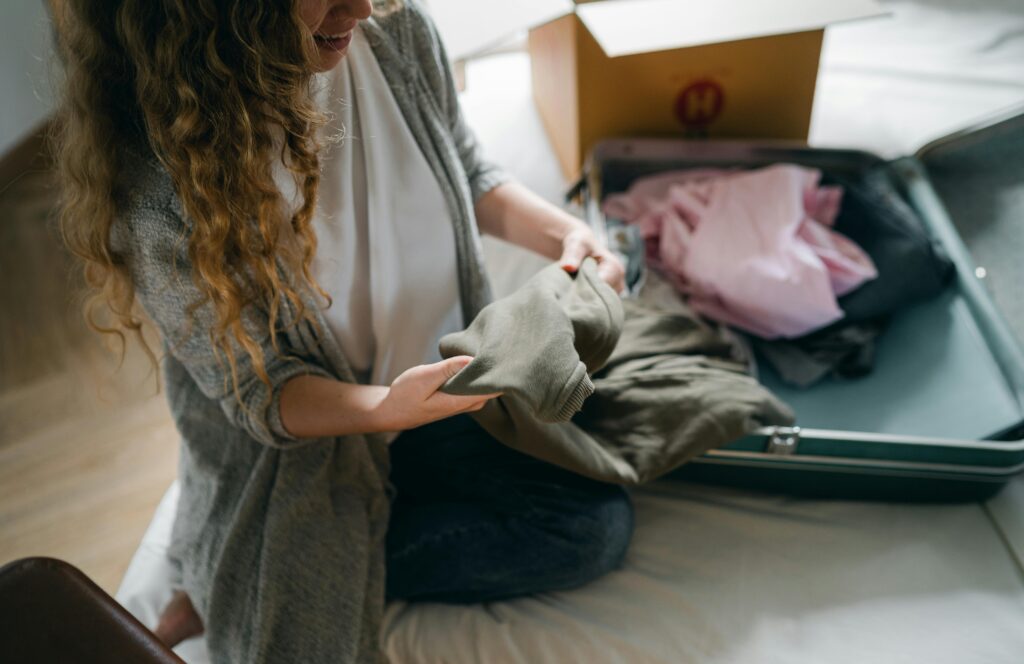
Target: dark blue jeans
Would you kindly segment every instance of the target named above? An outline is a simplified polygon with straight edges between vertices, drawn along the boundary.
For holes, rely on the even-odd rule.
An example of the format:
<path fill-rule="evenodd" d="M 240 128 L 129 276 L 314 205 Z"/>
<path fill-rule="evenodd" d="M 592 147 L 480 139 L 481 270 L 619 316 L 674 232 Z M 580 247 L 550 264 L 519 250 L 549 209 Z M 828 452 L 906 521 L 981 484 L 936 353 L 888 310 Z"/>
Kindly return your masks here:
<path fill-rule="evenodd" d="M 494 439 L 467 415 L 460 415 L 404 432 L 391 445 L 391 480 L 399 492 L 393 504 L 387 543 L 387 599 L 427 600 L 457 603 L 481 602 L 580 586 L 619 566 L 625 554 L 634 528 L 633 508 L 624 488 L 591 480 L 510 449 Z"/>

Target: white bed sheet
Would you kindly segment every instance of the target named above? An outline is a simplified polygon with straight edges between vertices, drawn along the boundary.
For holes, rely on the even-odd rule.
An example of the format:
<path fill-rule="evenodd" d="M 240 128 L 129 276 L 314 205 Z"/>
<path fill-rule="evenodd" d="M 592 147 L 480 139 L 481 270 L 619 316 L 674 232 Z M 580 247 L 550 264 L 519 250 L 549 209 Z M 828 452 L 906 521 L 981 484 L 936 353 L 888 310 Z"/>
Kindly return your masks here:
<path fill-rule="evenodd" d="M 578 662 L 845 663 L 1020 664 L 1024 659 L 1024 480 L 1019 480 L 988 505 L 933 506 L 803 500 L 662 481 L 634 492 L 639 526 L 624 568 L 580 590 L 473 607 L 392 604 L 386 617 L 382 638 L 393 662 L 508 663 Z M 826 39 L 812 128 L 812 144 L 864 148 L 889 157 L 911 153 L 925 142 L 1024 99 L 1024 3 L 1019 0 L 887 2 L 896 17 L 831 28 Z M 565 186 L 529 95 L 529 64 L 524 54 L 509 54 L 470 62 L 464 109 L 488 153 L 532 189 L 557 202 Z M 153 625 L 170 592 L 166 552 L 178 489 L 174 484 L 162 501 L 116 597 L 145 624 Z M 527 253 L 488 239 L 484 244 L 497 294 L 508 293 L 545 262 Z M 177 649 L 185 660 L 199 664 L 208 661 L 202 639 L 193 639 Z"/>
<path fill-rule="evenodd" d="M 581 662 L 607 664 L 784 662 L 788 664 L 928 662 L 932 664 L 1018 664 L 1024 660 L 1024 578 L 981 505 L 905 505 L 843 501 L 814 501 L 664 480 L 634 491 L 638 527 L 623 568 L 581 589 L 477 606 L 391 603 L 381 632 L 384 645 L 393 664 L 492 662 L 514 664 Z M 116 597 L 149 627 L 169 597 L 170 568 L 165 557 L 177 496 L 177 483 L 166 494 Z M 177 648 L 186 661 L 197 664 L 208 662 L 202 639 L 195 639 Z"/>
<path fill-rule="evenodd" d="M 647 662 L 784 662 L 795 664 L 885 662 L 1020 662 L 1024 657 L 1024 591 L 1019 573 L 979 506 L 916 506 L 797 500 L 731 490 L 663 481 L 635 493 L 638 528 L 624 568 L 580 590 L 475 607 L 393 605 L 388 612 L 386 649 L 395 662 Z"/>

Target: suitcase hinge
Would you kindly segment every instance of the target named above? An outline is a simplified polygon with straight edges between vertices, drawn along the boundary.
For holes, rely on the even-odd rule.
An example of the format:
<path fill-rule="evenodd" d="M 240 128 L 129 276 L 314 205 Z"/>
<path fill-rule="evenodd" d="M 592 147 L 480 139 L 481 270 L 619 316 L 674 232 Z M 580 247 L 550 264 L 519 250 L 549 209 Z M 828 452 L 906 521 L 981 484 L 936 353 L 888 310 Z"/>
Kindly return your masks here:
<path fill-rule="evenodd" d="M 778 455 L 790 455 L 796 452 L 800 438 L 801 431 L 800 427 L 786 427 L 776 426 L 768 439 L 765 451 L 766 453 Z"/>

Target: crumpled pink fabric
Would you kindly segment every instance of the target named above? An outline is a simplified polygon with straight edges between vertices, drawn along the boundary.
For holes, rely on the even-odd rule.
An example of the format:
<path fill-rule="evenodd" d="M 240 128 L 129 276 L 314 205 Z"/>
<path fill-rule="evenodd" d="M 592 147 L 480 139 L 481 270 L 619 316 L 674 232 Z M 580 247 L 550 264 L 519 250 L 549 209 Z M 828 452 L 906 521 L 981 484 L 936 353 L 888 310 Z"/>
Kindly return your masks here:
<path fill-rule="evenodd" d="M 648 262 L 666 274 L 690 299 L 691 306 L 704 315 L 768 339 L 798 337 L 837 321 L 844 315 L 836 299 L 878 275 L 873 262 L 859 246 L 831 228 L 838 213 L 842 196 L 841 187 L 819 186 L 821 171 L 788 164 L 779 164 L 751 171 L 700 169 L 664 173 L 637 180 L 627 192 L 608 196 L 603 205 L 604 214 L 638 226 L 646 243 Z"/>

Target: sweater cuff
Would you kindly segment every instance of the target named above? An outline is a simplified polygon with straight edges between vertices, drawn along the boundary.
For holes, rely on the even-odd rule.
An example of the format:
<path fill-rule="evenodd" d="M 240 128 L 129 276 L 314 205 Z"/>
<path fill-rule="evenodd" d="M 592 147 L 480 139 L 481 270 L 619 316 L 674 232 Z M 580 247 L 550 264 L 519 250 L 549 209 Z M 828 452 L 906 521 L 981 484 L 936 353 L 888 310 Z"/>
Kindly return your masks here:
<path fill-rule="evenodd" d="M 283 424 L 280 413 L 280 399 L 283 385 L 292 378 L 302 375 L 309 375 L 333 378 L 330 373 L 318 366 L 307 363 L 294 362 L 289 364 L 284 369 L 272 376 L 274 383 L 271 393 L 271 397 L 264 414 L 265 420 L 256 424 L 262 435 L 263 441 L 273 447 L 285 447 L 295 445 L 300 445 L 311 442 L 316 439 L 301 439 L 287 431 Z"/>
<path fill-rule="evenodd" d="M 595 390 L 595 386 L 586 371 L 586 367 L 581 361 L 563 390 L 564 397 L 560 408 L 554 413 L 553 422 L 565 422 L 570 420 L 572 416 L 580 410 L 584 402 Z"/>

